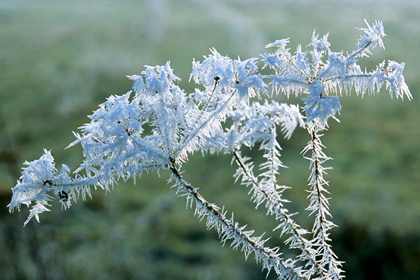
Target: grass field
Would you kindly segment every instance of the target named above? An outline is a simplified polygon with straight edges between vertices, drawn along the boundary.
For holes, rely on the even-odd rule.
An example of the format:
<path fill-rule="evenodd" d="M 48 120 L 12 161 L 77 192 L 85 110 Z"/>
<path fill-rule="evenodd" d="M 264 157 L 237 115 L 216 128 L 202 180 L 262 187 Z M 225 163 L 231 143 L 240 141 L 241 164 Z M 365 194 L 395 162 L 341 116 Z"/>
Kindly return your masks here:
<path fill-rule="evenodd" d="M 263 52 L 266 44 L 278 39 L 290 37 L 292 48 L 307 44 L 314 29 L 321 34 L 328 33 L 334 50 L 352 51 L 360 32 L 353 28 L 376 19 L 382 20 L 388 35 L 385 39 L 386 50 L 375 50 L 373 58 L 366 59 L 366 67 L 371 67 L 385 59 L 406 62 L 405 76 L 414 98 L 411 102 L 392 99 L 384 91 L 381 95 L 360 97 L 350 96 L 342 98 L 341 124 L 332 123 L 324 140 L 334 168 L 329 175 L 332 195 L 331 210 L 339 227 L 334 232 L 338 255 L 344 260 L 349 279 L 374 279 L 368 272 L 372 267 L 382 279 L 412 279 L 420 276 L 420 214 L 419 91 L 420 2 L 413 0 L 400 2 L 396 0 L 352 1 L 253 1 L 249 0 L 217 1 L 192 0 L 172 1 L 97 1 L 19 1 L 3 0 L 0 4 L 0 120 L 2 154 L 0 161 L 1 228 L 0 239 L 0 276 L 11 279 L 265 279 L 252 259 L 245 262 L 241 253 L 219 245 L 215 232 L 205 230 L 205 225 L 196 220 L 191 209 L 185 209 L 185 200 L 174 197 L 174 190 L 166 186 L 166 174 L 147 174 L 135 186 L 131 183 L 118 185 L 112 193 L 94 192 L 94 199 L 76 204 L 69 210 L 61 212 L 57 204 L 51 213 L 44 214 L 41 224 L 33 223 L 22 229 L 26 213 L 9 215 L 6 208 L 11 196 L 10 190 L 19 176 L 18 171 L 24 160 L 38 159 L 44 147 L 52 150 L 58 164 L 66 163 L 74 168 L 81 160 L 80 147 L 63 150 L 73 139 L 72 132 L 87 121 L 87 116 L 111 94 L 121 94 L 130 90 L 131 84 L 125 75 L 140 73 L 145 65 L 162 64 L 169 60 L 177 75 L 182 78 L 181 86 L 190 92 L 195 86 L 188 81 L 192 58 L 201 59 L 213 46 L 222 54 L 247 58 Z M 238 221 L 268 232 L 275 226 L 262 210 L 255 211 L 243 187 L 232 184 L 230 158 L 226 156 L 199 157 L 193 157 L 185 167 L 185 174 L 209 199 L 234 211 Z M 298 219 L 306 220 L 306 180 L 308 176 L 308 164 L 298 154 L 308 140 L 303 132 L 298 132 L 288 141 L 282 141 L 284 162 L 289 168 L 282 173 L 284 184 L 294 187 L 288 194 L 291 200 L 299 202 L 291 208 L 301 213 Z M 272 245 L 280 241 L 273 237 Z"/>

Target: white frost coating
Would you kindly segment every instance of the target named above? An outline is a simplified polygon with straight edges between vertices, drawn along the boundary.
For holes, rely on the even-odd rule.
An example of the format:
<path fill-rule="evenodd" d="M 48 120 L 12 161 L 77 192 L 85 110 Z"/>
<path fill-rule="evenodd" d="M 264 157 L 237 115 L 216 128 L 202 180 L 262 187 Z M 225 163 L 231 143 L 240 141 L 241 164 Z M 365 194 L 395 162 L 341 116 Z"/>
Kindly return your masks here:
<path fill-rule="evenodd" d="M 108 191 L 120 180 L 140 178 L 143 171 L 167 169 L 172 173 L 171 180 L 177 188 L 177 195 L 185 197 L 199 219 L 204 219 L 208 228 L 215 228 L 223 244 L 230 242 L 233 248 L 242 250 L 247 258 L 252 253 L 267 271 L 274 271 L 280 279 L 340 279 L 344 277 L 342 267 L 330 244 L 330 230 L 336 226 L 330 219 L 328 183 L 324 176 L 329 168 L 323 165 L 330 159 L 324 152 L 321 138 L 327 129 L 330 117 L 338 121 L 341 94 L 354 92 L 358 95 L 378 93 L 384 85 L 392 97 L 412 99 L 403 76 L 404 63 L 390 61 L 381 63 L 371 71 L 361 69 L 357 63 L 360 58 L 371 56 L 373 47 L 384 47 L 382 39 L 385 35 L 381 21 L 377 21 L 360 29 L 364 33 L 357 42 L 357 50 L 350 53 L 331 52 L 327 34 L 321 37 L 315 32 L 304 50 L 300 45 L 294 54 L 287 47 L 289 39 L 278 40 L 265 46 L 276 50 L 247 60 L 232 59 L 213 50 L 201 62 L 194 59 L 190 79 L 199 85 L 192 93 L 187 93 L 177 85 L 180 79 L 174 74 L 169 62 L 161 66 L 147 66 L 141 74 L 128 76 L 133 82 L 132 90 L 122 95 L 112 95 L 89 117 L 91 121 L 80 128 L 82 132 L 74 133 L 77 139 L 68 146 L 82 145 L 84 160 L 71 176 L 66 164 L 58 169 L 50 152 L 45 150 L 40 159 L 24 163 L 22 175 L 13 190 L 13 196 L 8 207 L 11 212 L 23 204 L 31 208 L 25 226 L 34 216 L 39 222 L 39 214 L 49 210 L 49 201 L 57 198 L 65 209 L 79 198 L 91 197 L 90 187 L 99 187 Z M 276 230 L 287 237 L 285 245 L 300 252 L 292 259 L 285 259 L 278 248 L 269 248 L 265 243 L 268 238 L 254 235 L 254 231 L 238 224 L 233 217 L 227 219 L 227 210 L 207 201 L 194 187 L 183 178 L 180 171 L 183 163 L 195 152 L 230 153 L 238 166 L 234 180 L 249 188 L 251 199 L 256 206 L 264 206 L 278 223 Z M 313 229 L 307 230 L 297 224 L 285 206 L 288 201 L 281 196 L 290 187 L 279 184 L 279 175 L 282 167 L 279 131 L 288 140 L 299 126 L 307 130 L 310 140 L 301 153 L 310 162 L 309 191 L 309 205 L 307 209 L 314 218 Z M 272 96 L 279 94 L 300 96 L 304 103 L 301 110 L 299 106 L 276 102 Z M 242 155 L 244 150 L 257 147 L 261 152 L 263 162 L 256 167 L 253 159 Z"/>

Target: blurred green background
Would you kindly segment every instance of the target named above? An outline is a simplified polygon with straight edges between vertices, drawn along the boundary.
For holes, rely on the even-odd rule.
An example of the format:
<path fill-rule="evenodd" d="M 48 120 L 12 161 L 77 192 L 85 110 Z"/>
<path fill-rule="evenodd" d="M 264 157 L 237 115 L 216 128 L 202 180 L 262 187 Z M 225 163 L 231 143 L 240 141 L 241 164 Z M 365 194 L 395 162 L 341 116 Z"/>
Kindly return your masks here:
<path fill-rule="evenodd" d="M 364 27 L 364 21 L 382 20 L 388 35 L 385 39 L 386 50 L 375 50 L 372 58 L 365 59 L 362 64 L 369 68 L 386 59 L 406 62 L 405 76 L 414 98 L 411 102 L 391 99 L 387 93 L 361 98 L 354 95 L 342 98 L 341 124 L 333 123 L 324 139 L 333 168 L 327 178 L 331 181 L 331 211 L 338 226 L 332 233 L 336 254 L 343 260 L 348 279 L 420 279 L 420 157 L 419 94 L 420 0 L 288 1 L 215 0 L 83 1 L 23 1 L 1 0 L 0 6 L 0 274 L 2 279 L 265 279 L 265 274 L 252 258 L 246 262 L 242 253 L 220 245 L 215 232 L 205 230 L 205 224 L 196 220 L 191 209 L 186 209 L 184 199 L 175 197 L 175 190 L 166 185 L 168 174 L 147 174 L 135 185 L 131 182 L 119 185 L 111 193 L 93 192 L 94 199 L 78 203 L 66 211 L 60 211 L 58 204 L 54 204 L 52 212 L 41 215 L 41 223 L 32 222 L 23 228 L 28 212 L 26 208 L 9 215 L 6 208 L 23 162 L 39 158 L 43 148 L 51 149 L 58 164 L 65 163 L 74 169 L 82 159 L 80 147 L 63 150 L 74 139 L 72 132 L 88 120 L 87 116 L 111 94 L 123 94 L 131 88 L 131 82 L 124 76 L 141 73 L 144 65 L 164 64 L 169 59 L 177 75 L 183 79 L 181 87 L 192 92 L 194 85 L 188 83 L 192 58 L 200 60 L 213 46 L 222 54 L 245 59 L 262 53 L 266 44 L 278 39 L 290 37 L 292 50 L 299 44 L 307 45 L 314 29 L 322 35 L 328 32 L 333 51 L 352 51 L 360 34 L 354 27 Z M 186 178 L 199 187 L 204 196 L 234 212 L 238 221 L 269 235 L 275 225 L 262 209 L 255 210 L 242 186 L 234 185 L 229 156 L 197 156 L 184 166 Z M 297 131 L 289 141 L 281 140 L 284 163 L 291 168 L 283 171 L 281 182 L 294 187 L 286 195 L 292 201 L 291 210 L 300 212 L 297 220 L 308 225 L 305 196 L 309 164 L 298 154 L 308 140 L 304 131 Z M 275 231 L 269 245 L 282 245 Z"/>

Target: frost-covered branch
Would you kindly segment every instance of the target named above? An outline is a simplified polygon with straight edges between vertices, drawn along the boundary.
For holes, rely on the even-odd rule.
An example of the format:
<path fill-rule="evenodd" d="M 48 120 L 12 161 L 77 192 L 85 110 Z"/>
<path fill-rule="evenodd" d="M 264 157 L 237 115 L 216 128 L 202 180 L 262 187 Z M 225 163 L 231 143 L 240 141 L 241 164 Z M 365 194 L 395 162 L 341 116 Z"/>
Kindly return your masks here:
<path fill-rule="evenodd" d="M 412 99 L 403 75 L 404 64 L 391 61 L 379 63 L 373 70 L 360 70 L 359 60 L 370 56 L 375 47 L 385 48 L 382 39 L 385 35 L 381 21 L 376 21 L 371 25 L 360 29 L 363 33 L 357 44 L 357 49 L 349 53 L 331 51 L 328 34 L 321 37 L 315 32 L 306 48 L 299 46 L 293 54 L 288 47 L 289 39 L 278 40 L 266 46 L 275 50 L 247 60 L 232 59 L 213 50 L 199 62 L 194 59 L 190 79 L 198 85 L 193 92 L 187 93 L 177 85 L 181 79 L 175 75 L 169 62 L 161 66 L 147 66 L 140 74 L 128 76 L 133 82 L 132 90 L 122 95 L 112 95 L 90 117 L 90 122 L 80 127 L 80 132 L 75 134 L 76 139 L 69 147 L 80 144 L 83 149 L 84 162 L 72 173 L 66 165 L 57 168 L 50 151 L 44 150 L 44 154 L 37 160 L 25 162 L 22 175 L 13 190 L 13 196 L 8 207 L 11 212 L 23 204 L 31 208 L 25 226 L 34 216 L 39 222 L 39 214 L 49 210 L 51 200 L 58 199 L 65 210 L 78 199 L 91 198 L 91 188 L 101 188 L 109 192 L 120 180 L 139 179 L 144 171 L 169 170 L 179 196 L 185 196 L 190 207 L 195 207 L 195 214 L 201 220 L 205 219 L 207 228 L 216 230 L 223 244 L 230 240 L 232 248 L 241 248 L 247 258 L 252 253 L 267 271 L 274 271 L 280 279 L 340 279 L 344 277 L 342 266 L 331 246 L 330 232 L 335 226 L 329 209 L 328 182 L 325 177 L 328 167 L 323 165 L 330 159 L 323 151 L 321 136 L 327 132 L 330 119 L 337 120 L 341 109 L 340 98 L 343 93 L 361 95 L 378 93 L 384 87 L 393 97 Z M 179 171 L 190 156 L 198 152 L 204 155 L 209 152 L 231 154 L 238 167 L 234 175 L 235 181 L 249 188 L 252 202 L 258 207 L 264 206 L 278 223 L 275 229 L 288 236 L 284 242 L 293 258 L 284 259 L 279 247 L 271 248 L 265 245 L 266 238 L 253 236 L 254 230 L 248 230 L 227 216 L 227 210 L 207 201 L 192 184 L 186 181 Z M 286 207 L 288 202 L 283 195 L 290 187 L 281 184 L 281 169 L 285 167 L 281 159 L 280 134 L 288 140 L 299 126 L 306 129 L 310 139 L 301 154 L 310 161 L 309 192 L 307 209 L 314 218 L 312 229 L 307 230 L 300 226 Z M 281 103 L 274 100 L 278 94 L 293 95 L 302 98 L 303 106 Z M 263 162 L 256 167 L 254 157 L 245 157 L 240 153 L 245 149 L 257 149 L 262 153 Z"/>
<path fill-rule="evenodd" d="M 230 219 L 226 217 L 227 211 L 219 207 L 213 203 L 209 203 L 205 198 L 198 193 L 198 188 L 194 187 L 186 181 L 175 167 L 172 164 L 169 168 L 173 175 L 173 179 L 177 188 L 177 195 L 186 197 L 188 206 L 192 207 L 195 203 L 195 215 L 201 220 L 206 219 L 206 223 L 207 229 L 215 229 L 219 235 L 223 246 L 228 240 L 232 240 L 231 247 L 235 249 L 240 249 L 244 252 L 246 259 L 252 253 L 254 253 L 256 261 L 262 264 L 263 268 L 269 272 L 273 270 L 279 275 L 279 279 L 309 279 L 302 275 L 301 270 L 294 266 L 295 261 L 289 259 L 285 260 L 282 258 L 278 248 L 270 248 L 264 245 L 268 239 L 263 239 L 263 235 L 256 237 L 253 236 L 254 230 L 246 230 L 246 226 L 240 226 L 234 219 L 233 214 Z"/>
<path fill-rule="evenodd" d="M 332 169 L 329 167 L 325 167 L 324 163 L 331 159 L 323 151 L 324 146 L 321 141 L 320 128 L 314 121 L 307 124 L 307 129 L 312 138 L 302 152 L 303 155 L 311 153 L 310 157 L 304 157 L 310 161 L 311 173 L 309 177 L 309 184 L 310 188 L 308 196 L 310 203 L 306 210 L 310 211 L 310 215 L 315 215 L 315 220 L 312 229 L 312 233 L 313 237 L 311 241 L 312 248 L 316 248 L 314 253 L 318 264 L 321 268 L 321 275 L 327 275 L 327 279 L 339 279 L 343 278 L 341 266 L 342 262 L 338 261 L 335 253 L 334 253 L 330 244 L 329 231 L 336 226 L 330 219 L 332 216 L 329 211 L 329 198 L 325 195 L 330 193 L 327 189 L 328 183 L 324 177 L 326 170 Z"/>
<path fill-rule="evenodd" d="M 305 263 L 305 267 L 311 267 L 308 269 L 302 269 L 302 274 L 309 278 L 312 275 L 316 274 L 325 275 L 324 271 L 317 262 L 315 252 L 310 241 L 303 236 L 309 233 L 309 232 L 294 221 L 292 216 L 296 214 L 289 214 L 287 208 L 284 207 L 283 203 L 290 201 L 281 198 L 281 194 L 290 187 L 284 186 L 280 186 L 276 184 L 274 189 L 266 190 L 262 184 L 252 171 L 253 168 L 252 163 L 246 161 L 251 159 L 242 158 L 238 152 L 234 152 L 234 157 L 239 167 L 235 176 L 237 179 L 241 178 L 241 182 L 243 185 L 251 187 L 251 191 L 253 194 L 254 202 L 258 205 L 265 201 L 267 211 L 270 215 L 274 215 L 275 218 L 279 223 L 275 230 L 277 229 L 281 230 L 281 235 L 286 234 L 291 236 L 284 242 L 292 249 L 300 249 L 301 253 L 296 259 Z"/>

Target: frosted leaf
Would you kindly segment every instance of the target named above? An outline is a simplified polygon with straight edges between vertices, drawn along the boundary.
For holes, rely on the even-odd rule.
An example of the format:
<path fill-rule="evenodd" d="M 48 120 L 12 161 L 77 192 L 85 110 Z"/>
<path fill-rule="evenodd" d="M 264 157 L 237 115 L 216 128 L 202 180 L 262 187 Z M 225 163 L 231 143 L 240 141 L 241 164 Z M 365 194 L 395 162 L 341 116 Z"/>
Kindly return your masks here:
<path fill-rule="evenodd" d="M 324 35 L 321 39 L 318 39 L 318 33 L 317 35 L 315 29 L 312 35 L 311 42 L 306 46 L 312 46 L 316 51 L 321 52 L 329 50 L 330 44 L 328 41 L 328 34 Z"/>
<path fill-rule="evenodd" d="M 313 84 L 312 90 L 308 97 L 302 99 L 305 101 L 305 105 L 303 108 L 306 114 L 307 123 L 315 121 L 322 127 L 327 127 L 327 123 L 329 118 L 331 117 L 338 121 L 336 115 L 340 110 L 342 108 L 338 96 L 323 96 L 324 87 L 318 84 Z"/>
<path fill-rule="evenodd" d="M 323 71 L 321 71 L 319 75 L 319 79 L 325 79 L 327 78 L 343 76 L 347 74 L 347 61 L 342 52 L 330 52 L 328 56 L 328 60 Z"/>
<path fill-rule="evenodd" d="M 394 95 L 398 98 L 402 98 L 406 97 L 410 100 L 413 98 L 408 87 L 405 81 L 403 74 L 405 63 L 398 63 L 394 61 L 389 61 L 388 64 L 381 77 L 386 83 L 386 86 L 392 96 Z"/>
<path fill-rule="evenodd" d="M 45 206 L 51 206 L 45 201 L 38 201 L 35 206 L 32 207 L 30 211 L 30 213 L 27 219 L 24 223 L 24 227 L 34 216 L 39 223 L 39 214 L 40 214 L 46 211 L 51 211 Z"/>
<path fill-rule="evenodd" d="M 358 46 L 359 51 L 358 56 L 369 56 L 371 53 L 371 48 L 380 47 L 384 49 L 385 48 L 383 42 L 382 38 L 387 35 L 384 32 L 384 30 L 382 22 L 377 20 L 374 22 L 373 26 L 370 26 L 368 22 L 365 20 L 365 22 L 367 26 L 367 28 L 356 28 L 359 30 L 364 31 L 362 32 L 366 35 L 362 35 L 358 41 L 357 47 Z"/>
<path fill-rule="evenodd" d="M 229 86 L 229 84 L 234 82 L 235 76 L 232 59 L 226 56 L 223 56 L 216 51 L 215 49 L 211 49 L 211 54 L 207 57 L 203 57 L 206 59 L 202 62 L 193 61 L 193 68 L 191 73 L 191 77 L 195 82 L 203 85 L 207 87 L 214 87 L 215 83 L 220 84 L 221 87 L 225 87 Z"/>
<path fill-rule="evenodd" d="M 132 89 L 137 93 L 144 92 L 146 90 L 146 86 L 141 75 L 131 75 L 126 77 L 134 81 L 133 84 Z"/>
<path fill-rule="evenodd" d="M 265 48 L 277 47 L 277 48 L 281 49 L 285 49 L 285 48 L 290 41 L 288 38 L 287 39 L 283 39 L 277 40 L 274 42 L 266 45 Z"/>
<path fill-rule="evenodd" d="M 25 161 L 24 165 L 28 165 L 23 170 L 21 180 L 24 183 L 38 183 L 50 180 L 57 171 L 55 166 L 54 159 L 52 156 L 50 151 L 44 149 L 44 154 L 37 160 L 30 162 Z"/>
<path fill-rule="evenodd" d="M 297 72 L 300 72 L 305 78 L 309 78 L 311 73 L 311 69 L 309 66 L 307 55 L 308 52 L 303 52 L 300 45 L 299 45 L 296 52 L 296 64 Z"/>

